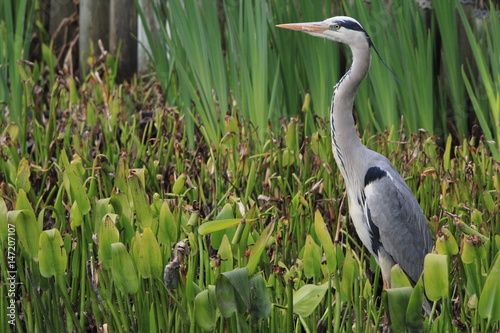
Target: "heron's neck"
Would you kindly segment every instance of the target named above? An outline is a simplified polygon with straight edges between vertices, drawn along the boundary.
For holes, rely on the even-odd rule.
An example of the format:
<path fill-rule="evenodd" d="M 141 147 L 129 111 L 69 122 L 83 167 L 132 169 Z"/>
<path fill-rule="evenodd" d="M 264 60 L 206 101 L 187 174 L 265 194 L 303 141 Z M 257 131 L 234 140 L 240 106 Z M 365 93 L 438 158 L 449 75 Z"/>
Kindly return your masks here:
<path fill-rule="evenodd" d="M 368 43 L 359 47 L 351 47 L 353 59 L 351 67 L 335 86 L 332 101 L 330 120 L 331 122 L 331 132 L 334 155 L 336 161 L 345 179 L 347 179 L 346 175 L 356 161 L 352 161 L 352 156 L 357 156 L 356 151 L 363 147 L 359 138 L 356 132 L 354 120 L 352 112 L 353 108 L 354 99 L 359 85 L 366 75 L 369 69 L 371 57 Z"/>

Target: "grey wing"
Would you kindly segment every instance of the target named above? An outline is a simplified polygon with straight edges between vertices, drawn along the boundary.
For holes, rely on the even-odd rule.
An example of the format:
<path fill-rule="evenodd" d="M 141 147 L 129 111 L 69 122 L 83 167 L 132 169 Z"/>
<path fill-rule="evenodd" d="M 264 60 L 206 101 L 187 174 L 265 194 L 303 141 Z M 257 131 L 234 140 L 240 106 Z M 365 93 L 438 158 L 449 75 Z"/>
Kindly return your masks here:
<path fill-rule="evenodd" d="M 372 239 L 372 243 L 383 248 L 415 283 L 422 273 L 425 255 L 432 250 L 433 243 L 426 219 L 416 199 L 400 175 L 392 168 L 371 167 L 365 177 L 364 189 L 366 200 L 366 213 L 372 236 L 379 239 Z"/>

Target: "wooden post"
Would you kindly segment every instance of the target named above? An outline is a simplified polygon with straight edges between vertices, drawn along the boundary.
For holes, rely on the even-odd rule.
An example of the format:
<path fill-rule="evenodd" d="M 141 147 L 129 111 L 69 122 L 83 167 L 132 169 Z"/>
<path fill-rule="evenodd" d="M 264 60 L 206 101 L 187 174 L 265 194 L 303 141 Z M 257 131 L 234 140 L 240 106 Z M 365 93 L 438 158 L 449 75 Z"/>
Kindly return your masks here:
<path fill-rule="evenodd" d="M 118 80 L 128 80 L 136 73 L 137 67 L 137 51 L 138 47 L 136 38 L 137 30 L 137 12 L 134 0 L 111 0 L 110 21 L 110 53 L 118 59 Z M 120 51 L 120 55 L 116 53 Z"/>
<path fill-rule="evenodd" d="M 100 52 L 97 43 L 99 39 L 103 41 L 104 48 L 109 48 L 109 17 L 110 1 L 95 0 L 80 0 L 80 38 L 79 42 L 80 58 L 80 66 L 81 76 L 84 77 L 87 73 L 89 67 L 87 63 L 89 56 L 99 56 Z M 95 54 L 90 54 L 91 50 L 91 45 L 93 45 Z"/>

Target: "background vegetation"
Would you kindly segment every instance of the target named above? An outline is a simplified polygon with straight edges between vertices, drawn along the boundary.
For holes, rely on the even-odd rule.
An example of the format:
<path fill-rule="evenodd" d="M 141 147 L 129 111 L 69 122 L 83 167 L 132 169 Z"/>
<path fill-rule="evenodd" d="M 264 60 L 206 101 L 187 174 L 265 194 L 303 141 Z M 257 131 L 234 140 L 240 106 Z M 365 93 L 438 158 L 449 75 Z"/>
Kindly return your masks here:
<path fill-rule="evenodd" d="M 307 2 L 222 1 L 222 9 L 214 1 L 185 2 L 183 7 L 174 0 L 156 10 L 157 17 L 170 23 L 159 36 L 150 32 L 154 75 L 117 84 L 117 61 L 102 48 L 92 57 L 90 73 L 80 79 L 59 69 L 49 40 L 42 39 L 40 60 L 27 59 L 33 28 L 27 18 L 36 17 L 36 1 L 3 1 L 0 9 L 2 41 L 0 74 L 2 99 L 0 179 L 0 245 L 2 249 L 0 303 L 2 318 L 10 302 L 8 272 L 15 271 L 16 326 L 1 320 L 1 331 L 190 331 L 314 331 L 371 332 L 388 326 L 384 311 L 389 313 L 395 331 L 498 331 L 500 327 L 500 249 L 498 135 L 500 111 L 498 13 L 493 5 L 487 19 L 469 21 L 459 2 L 435 2 L 431 12 L 423 12 L 412 2 L 345 2 L 312 6 Z M 277 23 L 319 20 L 334 13 L 352 15 L 364 24 L 382 56 L 404 83 L 399 85 L 376 57 L 356 101 L 356 115 L 364 144 L 389 157 L 407 181 L 420 202 L 436 240 L 436 253 L 426 258 L 426 281 L 411 287 L 398 270 L 394 269 L 395 288 L 382 292 L 379 269 L 358 240 L 348 218 L 343 183 L 332 157 L 327 116 L 333 86 L 350 61 L 340 46 L 305 35 L 273 29 Z M 420 314 L 424 291 L 433 304 L 434 321 Z M 466 58 L 455 27 L 463 27 L 472 54 Z M 15 240 L 15 255 L 10 251 L 12 236 Z"/>

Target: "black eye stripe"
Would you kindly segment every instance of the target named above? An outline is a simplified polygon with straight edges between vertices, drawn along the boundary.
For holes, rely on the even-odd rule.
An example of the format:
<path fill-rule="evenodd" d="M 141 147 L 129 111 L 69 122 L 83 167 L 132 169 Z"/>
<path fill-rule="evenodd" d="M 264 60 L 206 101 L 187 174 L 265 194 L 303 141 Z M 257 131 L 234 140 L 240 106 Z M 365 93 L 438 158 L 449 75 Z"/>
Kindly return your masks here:
<path fill-rule="evenodd" d="M 333 23 L 335 24 L 333 25 L 337 24 L 348 29 L 354 30 L 357 31 L 365 31 L 362 26 L 357 23 L 353 21 L 338 21 Z"/>

